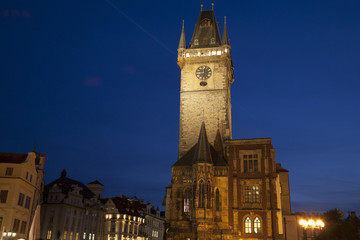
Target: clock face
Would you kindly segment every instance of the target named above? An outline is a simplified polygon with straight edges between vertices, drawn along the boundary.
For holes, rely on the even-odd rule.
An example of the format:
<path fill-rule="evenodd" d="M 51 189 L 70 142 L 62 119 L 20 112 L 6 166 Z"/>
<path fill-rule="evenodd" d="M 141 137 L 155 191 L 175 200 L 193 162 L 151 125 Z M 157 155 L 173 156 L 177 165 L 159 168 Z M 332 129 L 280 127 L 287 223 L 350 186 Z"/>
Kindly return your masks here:
<path fill-rule="evenodd" d="M 212 72 L 210 68 L 211 67 L 205 66 L 202 66 L 198 67 L 195 73 L 196 77 L 201 80 L 205 80 L 209 78 L 211 76 Z"/>

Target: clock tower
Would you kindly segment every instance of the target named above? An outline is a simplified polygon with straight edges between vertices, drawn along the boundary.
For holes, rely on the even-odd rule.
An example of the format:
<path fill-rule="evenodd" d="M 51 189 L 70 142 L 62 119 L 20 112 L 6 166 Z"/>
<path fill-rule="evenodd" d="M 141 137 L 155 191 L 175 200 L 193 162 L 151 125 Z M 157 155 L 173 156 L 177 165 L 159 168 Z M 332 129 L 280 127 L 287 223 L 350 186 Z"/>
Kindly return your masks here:
<path fill-rule="evenodd" d="M 233 68 L 228 35 L 225 21 L 222 41 L 219 32 L 219 25 L 216 21 L 215 15 L 213 10 L 205 10 L 201 11 L 189 46 L 186 45 L 184 25 L 182 31 L 178 51 L 178 60 L 177 62 L 181 69 L 180 106 L 179 152 L 179 159 L 198 141 L 198 135 L 202 122 L 205 123 L 208 136 L 210 143 L 213 144 L 218 130 L 223 140 L 227 140 L 232 138 L 230 88 L 233 81 Z"/>

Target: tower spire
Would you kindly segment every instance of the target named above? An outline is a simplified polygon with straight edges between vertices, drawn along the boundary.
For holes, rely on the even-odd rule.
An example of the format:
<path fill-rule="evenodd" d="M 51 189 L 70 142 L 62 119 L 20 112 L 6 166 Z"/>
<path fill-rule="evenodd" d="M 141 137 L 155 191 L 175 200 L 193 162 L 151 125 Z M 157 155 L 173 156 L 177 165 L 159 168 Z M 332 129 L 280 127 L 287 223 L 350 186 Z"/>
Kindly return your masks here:
<path fill-rule="evenodd" d="M 186 42 L 184 28 L 184 19 L 182 25 L 182 30 L 181 34 L 178 48 L 180 49 L 182 48 L 186 48 Z"/>
<path fill-rule="evenodd" d="M 229 39 L 227 30 L 226 19 L 226 15 L 224 18 L 224 29 L 222 39 L 222 45 L 229 45 Z"/>

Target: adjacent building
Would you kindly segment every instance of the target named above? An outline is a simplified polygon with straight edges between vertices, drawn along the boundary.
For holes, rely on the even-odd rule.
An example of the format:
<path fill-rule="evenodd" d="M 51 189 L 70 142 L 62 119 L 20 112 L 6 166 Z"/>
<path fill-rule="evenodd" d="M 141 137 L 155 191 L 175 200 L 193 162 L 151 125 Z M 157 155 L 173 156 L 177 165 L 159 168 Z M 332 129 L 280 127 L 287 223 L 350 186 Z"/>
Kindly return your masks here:
<path fill-rule="evenodd" d="M 0 235 L 4 232 L 10 232 L 17 233 L 12 239 L 34 239 L 39 237 L 39 227 L 38 208 L 40 202 L 44 184 L 44 173 L 43 171 L 46 160 L 46 155 L 38 153 L 34 148 L 34 151 L 26 154 L 18 153 L 0 153 Z"/>
<path fill-rule="evenodd" d="M 104 233 L 104 206 L 99 199 L 102 197 L 103 187 L 101 183 L 97 181 L 91 182 L 86 186 L 82 183 L 67 177 L 65 169 L 61 173 L 61 177 L 50 183 L 45 186 L 43 202 L 41 209 L 41 238 L 49 240 L 102 240 Z"/>
<path fill-rule="evenodd" d="M 231 48 L 225 18 L 222 39 L 219 30 L 219 25 L 216 20 L 214 10 L 201 10 L 190 44 L 187 45 L 183 25 L 178 50 L 178 64 L 181 70 L 180 89 L 179 149 L 178 158 L 172 166 L 172 178 L 171 183 L 166 189 L 165 206 L 166 204 L 167 239 L 205 240 L 212 239 L 284 239 L 283 215 L 291 213 L 288 175 L 288 171 L 276 163 L 274 147 L 270 138 L 239 139 L 232 139 L 231 94 L 231 86 L 234 81 Z"/>

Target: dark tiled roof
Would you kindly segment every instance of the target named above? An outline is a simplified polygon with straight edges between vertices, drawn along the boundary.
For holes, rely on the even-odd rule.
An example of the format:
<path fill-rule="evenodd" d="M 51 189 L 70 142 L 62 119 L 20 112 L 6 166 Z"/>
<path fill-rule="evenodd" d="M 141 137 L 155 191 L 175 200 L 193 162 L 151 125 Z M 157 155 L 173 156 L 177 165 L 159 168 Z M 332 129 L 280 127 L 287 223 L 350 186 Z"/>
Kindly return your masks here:
<path fill-rule="evenodd" d="M 282 167 L 280 163 L 276 163 L 276 171 L 279 172 L 290 172 L 288 170 Z"/>
<path fill-rule="evenodd" d="M 206 130 L 204 122 L 203 121 L 201 128 L 199 136 L 198 141 L 186 154 L 179 159 L 178 160 L 173 166 L 191 166 L 196 163 L 211 163 L 215 165 L 213 166 L 226 166 L 227 164 L 223 156 L 220 155 L 215 149 L 208 141 Z"/>
<path fill-rule="evenodd" d="M 89 185 L 90 184 L 97 184 L 103 186 L 105 186 L 97 180 L 94 181 L 87 184 Z"/>
<path fill-rule="evenodd" d="M 146 205 L 137 200 L 133 200 L 127 197 L 123 196 L 119 197 L 115 197 L 111 198 L 119 212 L 119 213 L 134 216 L 139 216 L 143 215 L 141 213 L 146 206 Z"/>
<path fill-rule="evenodd" d="M 9 153 L 1 152 L 0 155 L 0 162 L 7 163 L 23 163 L 26 159 L 28 154 L 18 153 Z"/>
<path fill-rule="evenodd" d="M 218 27 L 218 23 L 216 21 L 215 14 L 213 10 L 204 10 L 206 11 L 201 11 L 201 12 L 198 19 L 191 42 L 191 44 L 190 48 L 212 47 L 221 45 L 221 40 Z M 195 45 L 195 39 L 197 39 L 199 43 L 198 45 Z M 211 43 L 211 39 L 214 39 L 214 43 Z"/>
<path fill-rule="evenodd" d="M 46 193 L 48 193 L 51 188 L 56 184 L 62 191 L 62 193 L 66 194 L 71 190 L 73 189 L 73 186 L 77 186 L 82 188 L 82 191 L 80 192 L 83 196 L 85 198 L 89 199 L 95 197 L 95 194 L 88 189 L 87 186 L 80 182 L 66 177 L 65 176 L 60 178 L 46 185 L 44 191 Z"/>

